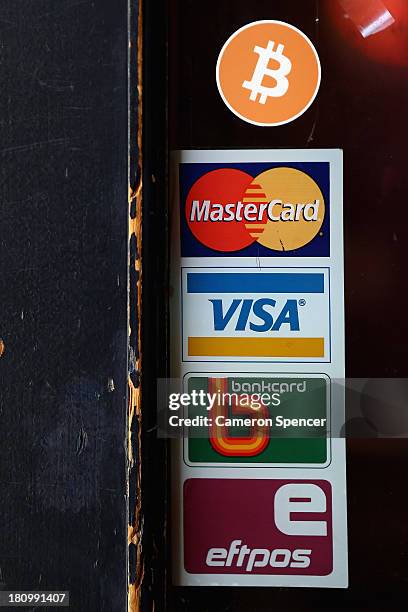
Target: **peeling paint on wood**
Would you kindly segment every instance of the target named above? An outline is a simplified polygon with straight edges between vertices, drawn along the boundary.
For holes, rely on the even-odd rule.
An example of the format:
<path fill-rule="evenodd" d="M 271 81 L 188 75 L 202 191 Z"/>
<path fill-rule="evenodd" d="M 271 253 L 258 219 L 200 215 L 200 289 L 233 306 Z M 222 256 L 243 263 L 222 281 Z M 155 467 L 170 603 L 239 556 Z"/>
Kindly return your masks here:
<path fill-rule="evenodd" d="M 129 312 L 129 375 L 128 379 L 129 397 L 128 438 L 128 459 L 129 463 L 128 476 L 128 486 L 129 504 L 134 504 L 129 509 L 129 526 L 128 530 L 129 564 L 128 607 L 129 612 L 139 612 L 141 603 L 141 589 L 144 573 L 142 550 L 143 525 L 142 514 L 141 465 L 141 439 L 142 423 L 141 400 L 142 393 L 141 384 L 141 364 L 142 360 L 141 347 L 142 281 L 142 191 L 143 187 L 142 158 L 142 30 L 142 8 L 139 4 L 137 13 L 130 21 L 131 27 L 137 27 L 137 38 L 130 37 L 130 71 L 135 70 L 137 74 L 137 126 L 136 143 L 131 132 L 129 136 L 129 147 L 137 147 L 137 163 L 135 168 L 130 167 L 129 210 L 129 308 L 136 308 L 137 312 Z M 136 176 L 136 185 L 132 187 L 133 172 Z M 130 88 L 136 82 L 130 75 Z M 130 495 L 130 487 L 134 488 L 136 494 Z M 131 48 L 136 43 L 137 49 Z"/>

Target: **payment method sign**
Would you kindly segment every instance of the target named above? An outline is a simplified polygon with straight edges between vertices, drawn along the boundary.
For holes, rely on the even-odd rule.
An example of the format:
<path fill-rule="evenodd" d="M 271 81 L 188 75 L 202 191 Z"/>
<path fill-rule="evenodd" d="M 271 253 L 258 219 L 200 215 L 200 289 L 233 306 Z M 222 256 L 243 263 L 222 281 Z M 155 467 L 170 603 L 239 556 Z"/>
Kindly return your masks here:
<path fill-rule="evenodd" d="M 195 427 L 185 444 L 184 460 L 191 465 L 269 466 L 273 464 L 278 465 L 297 466 L 301 465 L 320 466 L 327 464 L 329 451 L 330 407 L 330 380 L 324 375 L 248 375 L 244 376 L 236 375 L 215 374 L 209 377 L 202 375 L 188 375 L 185 388 L 189 393 L 202 391 L 213 394 L 216 400 L 210 411 L 199 405 L 189 407 L 188 418 L 207 417 L 208 421 L 201 427 Z M 254 422 L 247 426 L 244 421 L 255 417 Z"/>
<path fill-rule="evenodd" d="M 182 270 L 183 322 L 183 361 L 190 361 L 323 362 L 330 361 L 330 285 L 328 269 L 323 268 L 296 269 L 292 268 L 264 268 L 255 271 L 224 268 L 188 269 Z"/>
<path fill-rule="evenodd" d="M 229 109 L 242 120 L 261 126 L 272 126 L 281 125 L 294 120 L 304 113 L 312 103 L 317 93 L 320 83 L 320 63 L 318 55 L 312 43 L 305 34 L 290 24 L 279 21 L 265 20 L 247 24 L 232 34 L 221 50 L 216 69 L 217 84 L 221 97 Z"/>
<path fill-rule="evenodd" d="M 191 478 L 184 482 L 184 565 L 187 572 L 198 574 L 317 576 L 328 576 L 333 570 L 332 486 L 324 479 L 313 480 L 257 479 L 211 479 Z"/>
<path fill-rule="evenodd" d="M 330 164 L 326 162 L 296 163 L 292 162 L 270 163 L 213 164 L 198 164 L 184 163 L 179 166 L 181 238 L 182 256 L 189 257 L 233 256 L 238 257 L 258 256 L 301 257 L 330 256 Z"/>
<path fill-rule="evenodd" d="M 347 587 L 347 549 L 345 440 L 331 435 L 344 425 L 344 396 L 341 382 L 345 374 L 344 336 L 343 207 L 342 152 L 337 150 L 287 149 L 253 150 L 185 150 L 172 153 L 172 181 L 171 342 L 171 376 L 181 381 L 180 406 L 171 408 L 171 417 L 184 424 L 184 437 L 173 440 L 173 484 L 174 582 L 180 586 Z M 270 25 L 244 29 L 231 37 L 219 60 L 220 86 L 233 111 L 252 122 L 274 124 L 291 119 L 294 109 L 274 102 L 285 99 L 299 102 L 298 113 L 311 101 L 318 84 L 318 71 L 311 91 L 303 98 L 296 91 L 296 58 L 307 61 L 305 53 L 296 54 L 295 41 L 270 38 Z M 231 99 L 229 62 L 233 53 L 242 52 L 251 64 L 240 63 L 239 98 Z M 281 97 L 272 96 L 270 73 L 281 73 Z M 265 120 L 242 112 L 242 108 L 269 114 Z M 267 38 L 254 41 L 259 32 Z M 268 78 L 260 80 L 262 69 Z"/>

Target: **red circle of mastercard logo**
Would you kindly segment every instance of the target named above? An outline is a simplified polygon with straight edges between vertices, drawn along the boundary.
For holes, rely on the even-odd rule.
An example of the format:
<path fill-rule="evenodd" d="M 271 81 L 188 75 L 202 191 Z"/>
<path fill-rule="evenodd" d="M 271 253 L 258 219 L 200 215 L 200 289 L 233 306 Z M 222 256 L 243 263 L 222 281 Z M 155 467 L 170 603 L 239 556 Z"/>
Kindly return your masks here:
<path fill-rule="evenodd" d="M 186 219 L 191 232 L 200 243 L 216 251 L 227 252 L 238 251 L 256 242 L 270 249 L 278 251 L 290 251 L 301 247 L 311 242 L 320 230 L 324 220 L 325 204 L 322 192 L 316 182 L 308 175 L 298 169 L 283 167 L 277 167 L 265 171 L 255 177 L 241 170 L 227 168 L 210 171 L 198 179 L 191 188 L 186 201 Z"/>
<path fill-rule="evenodd" d="M 204 175 L 197 180 L 188 194 L 186 211 L 187 221 L 193 234 L 201 243 L 214 250 L 227 252 L 241 250 L 254 242 L 254 238 L 248 232 L 234 209 L 234 203 L 239 201 L 254 178 L 245 172 L 237 169 L 217 169 Z"/>

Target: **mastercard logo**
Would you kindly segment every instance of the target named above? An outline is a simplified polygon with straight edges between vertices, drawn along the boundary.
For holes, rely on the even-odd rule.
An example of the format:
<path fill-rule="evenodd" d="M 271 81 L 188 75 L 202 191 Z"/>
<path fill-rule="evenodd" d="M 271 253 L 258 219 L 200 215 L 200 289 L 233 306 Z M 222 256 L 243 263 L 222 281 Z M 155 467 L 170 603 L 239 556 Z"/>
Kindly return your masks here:
<path fill-rule="evenodd" d="M 283 252 L 298 249 L 310 243 L 321 231 L 325 215 L 325 199 L 318 185 L 310 176 L 298 169 L 286 167 L 279 167 L 267 170 L 254 177 L 242 170 L 227 168 L 221 168 L 208 172 L 197 180 L 188 193 L 185 211 L 187 224 L 195 238 L 202 244 L 211 249 L 221 252 L 239 251 L 255 243 L 260 244 L 269 249 Z"/>

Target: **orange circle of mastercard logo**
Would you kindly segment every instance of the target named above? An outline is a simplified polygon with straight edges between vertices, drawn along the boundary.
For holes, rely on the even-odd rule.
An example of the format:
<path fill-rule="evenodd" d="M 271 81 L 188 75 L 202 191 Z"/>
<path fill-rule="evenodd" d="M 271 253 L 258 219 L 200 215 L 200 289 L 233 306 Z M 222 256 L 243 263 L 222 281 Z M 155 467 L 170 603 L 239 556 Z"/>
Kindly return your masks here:
<path fill-rule="evenodd" d="M 322 192 L 316 182 L 308 174 L 293 168 L 280 167 L 267 170 L 254 177 L 243 171 L 236 169 L 224 168 L 211 171 L 199 178 L 192 187 L 187 197 L 185 214 L 189 228 L 198 241 L 209 248 L 222 252 L 238 251 L 256 242 L 274 251 L 289 251 L 301 248 L 313 240 L 320 230 L 324 220 L 325 210 L 325 202 Z"/>
<path fill-rule="evenodd" d="M 319 58 L 313 45 L 306 35 L 292 25 L 279 21 L 265 20 L 251 23 L 238 30 L 227 40 L 220 53 L 217 64 L 216 75 L 218 89 L 225 103 L 232 112 L 245 121 L 259 126 L 275 126 L 284 124 L 294 120 L 304 113 L 312 103 L 318 92 L 321 76 L 321 70 Z"/>

